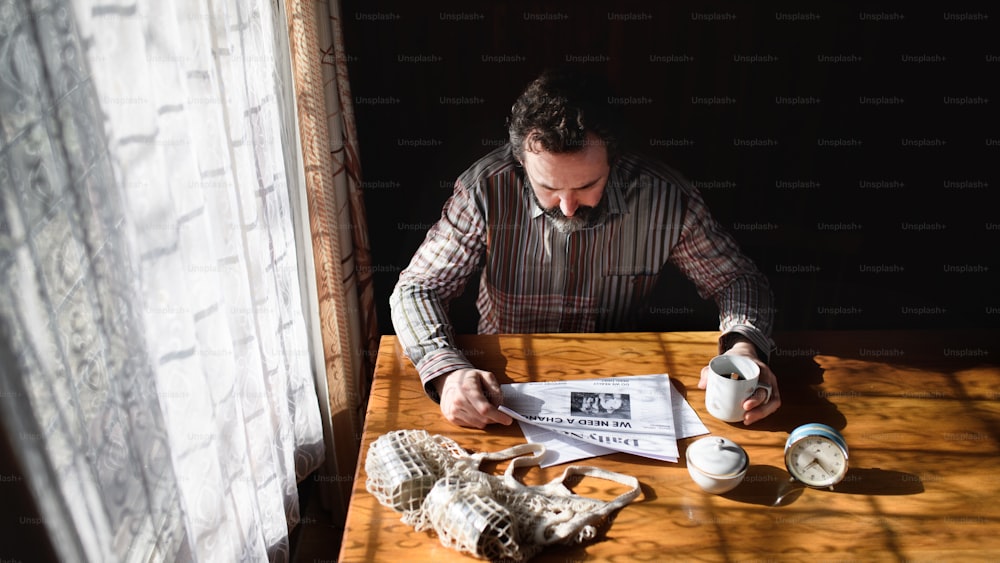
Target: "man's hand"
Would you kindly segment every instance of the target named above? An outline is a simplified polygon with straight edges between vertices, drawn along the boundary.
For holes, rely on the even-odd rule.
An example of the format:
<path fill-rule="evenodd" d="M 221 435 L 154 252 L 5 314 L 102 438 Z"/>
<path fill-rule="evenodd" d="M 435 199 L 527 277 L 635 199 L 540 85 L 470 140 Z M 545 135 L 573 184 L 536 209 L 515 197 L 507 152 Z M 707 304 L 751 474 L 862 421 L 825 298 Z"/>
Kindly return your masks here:
<path fill-rule="evenodd" d="M 439 377 L 432 382 L 439 394 L 441 411 L 447 420 L 457 425 L 482 429 L 490 423 L 511 424 L 512 418 L 496 409 L 502 402 L 502 392 L 494 374 L 487 371 L 472 369 L 460 369 Z"/>
<path fill-rule="evenodd" d="M 776 411 L 782 405 L 776 377 L 769 367 L 758 359 L 753 345 L 746 341 L 741 341 L 734 344 L 725 354 L 749 356 L 760 368 L 759 378 L 761 383 L 770 384 L 772 391 L 771 399 L 766 403 L 762 403 L 766 397 L 766 390 L 759 389 L 742 404 L 745 412 L 743 421 L 745 425 L 753 424 Z M 712 373 L 710 367 L 706 366 L 702 368 L 698 388 L 703 389 L 707 388 L 708 378 Z"/>

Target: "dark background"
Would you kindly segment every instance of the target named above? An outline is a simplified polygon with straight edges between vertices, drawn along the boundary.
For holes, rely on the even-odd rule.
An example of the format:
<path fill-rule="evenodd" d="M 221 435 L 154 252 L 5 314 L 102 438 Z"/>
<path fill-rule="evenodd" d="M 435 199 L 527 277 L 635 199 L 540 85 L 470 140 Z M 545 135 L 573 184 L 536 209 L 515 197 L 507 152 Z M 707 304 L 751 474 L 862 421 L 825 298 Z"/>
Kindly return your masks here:
<path fill-rule="evenodd" d="M 505 139 L 504 120 L 519 91 L 547 65 L 581 65 L 609 76 L 633 130 L 636 147 L 671 164 L 700 187 L 711 209 L 770 279 L 777 299 L 776 330 L 886 328 L 986 328 L 998 325 L 1000 300 L 995 294 L 1000 218 L 993 203 L 1000 143 L 996 109 L 1000 48 L 997 20 L 982 6 L 952 4 L 918 8 L 906 4 L 859 7 L 828 3 L 749 6 L 742 3 L 648 2 L 435 3 L 346 1 L 342 18 L 359 138 L 374 265 L 380 332 L 392 333 L 387 296 L 464 169 Z M 657 300 L 649 309 L 647 330 L 713 329 L 718 326 L 714 304 L 701 301 L 687 280 L 672 271 L 663 277 Z M 458 332 L 476 331 L 471 288 L 452 309 Z"/>

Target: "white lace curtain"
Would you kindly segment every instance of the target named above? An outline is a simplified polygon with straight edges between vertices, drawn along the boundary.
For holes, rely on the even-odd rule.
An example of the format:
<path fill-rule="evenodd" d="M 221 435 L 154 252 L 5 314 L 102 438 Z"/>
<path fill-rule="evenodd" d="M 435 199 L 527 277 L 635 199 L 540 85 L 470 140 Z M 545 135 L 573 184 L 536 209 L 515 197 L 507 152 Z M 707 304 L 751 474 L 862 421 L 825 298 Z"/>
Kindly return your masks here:
<path fill-rule="evenodd" d="M 285 168 L 296 143 L 282 143 L 282 114 L 291 107 L 289 85 L 275 78 L 288 72 L 287 52 L 276 48 L 275 30 L 285 29 L 280 8 L 264 0 L 0 0 L 0 313 L 0 358 L 4 358 L 0 397 L 2 422 L 60 560 L 102 561 L 227 561 L 286 560 L 288 528 L 298 520 L 297 482 L 321 463 L 325 449 L 300 286 L 301 274 L 290 199 L 300 175 Z"/>

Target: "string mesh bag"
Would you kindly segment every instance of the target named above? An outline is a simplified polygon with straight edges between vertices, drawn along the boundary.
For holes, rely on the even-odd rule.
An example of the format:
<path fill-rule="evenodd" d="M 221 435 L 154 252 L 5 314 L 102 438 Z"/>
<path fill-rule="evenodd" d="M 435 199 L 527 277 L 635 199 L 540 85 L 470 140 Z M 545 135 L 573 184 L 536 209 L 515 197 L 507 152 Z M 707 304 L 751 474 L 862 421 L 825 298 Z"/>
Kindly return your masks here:
<path fill-rule="evenodd" d="M 447 474 L 467 453 L 456 443 L 447 437 L 430 434 L 423 430 L 400 430 L 385 434 L 370 445 L 365 466 L 367 475 L 366 488 L 381 504 L 407 516 L 419 509 L 424 499 L 436 481 Z"/>
<path fill-rule="evenodd" d="M 490 485 L 483 474 L 470 473 L 445 477 L 437 481 L 425 500 L 422 510 L 415 515 L 413 525 L 418 531 L 433 529 L 444 546 L 491 560 L 507 560 L 520 561 L 524 559 L 520 545 L 520 539 L 514 518 L 508 509 L 493 497 Z"/>
<path fill-rule="evenodd" d="M 444 546 L 488 560 L 525 561 L 548 545 L 581 543 L 594 539 L 600 527 L 610 523 L 612 513 L 637 497 L 640 491 L 638 481 L 633 477 L 588 466 L 569 466 L 560 477 L 544 485 L 528 487 L 514 477 L 514 472 L 519 468 L 538 464 L 546 449 L 541 444 L 523 444 L 494 453 L 467 453 L 449 439 L 405 430 L 383 435 L 370 447 L 366 464 L 368 490 L 384 505 L 403 513 L 402 520 L 419 531 L 433 530 Z M 614 499 L 607 501 L 577 495 L 566 485 L 584 477 L 591 477 L 613 481 L 628 487 L 627 491 Z M 482 462 L 511 460 L 503 475 L 492 475 L 479 470 Z M 408 494 L 386 494 L 386 483 L 408 483 Z M 430 459 L 402 465 L 396 462 L 386 463 L 386 459 L 413 458 L 422 452 Z M 389 502 L 402 498 L 409 500 L 402 510 Z M 389 448 L 403 448 L 404 454 L 386 455 Z M 419 436 L 424 449 L 414 448 L 413 438 Z M 424 494 L 417 507 L 417 493 Z M 427 488 L 427 480 L 436 477 L 433 483 Z"/>

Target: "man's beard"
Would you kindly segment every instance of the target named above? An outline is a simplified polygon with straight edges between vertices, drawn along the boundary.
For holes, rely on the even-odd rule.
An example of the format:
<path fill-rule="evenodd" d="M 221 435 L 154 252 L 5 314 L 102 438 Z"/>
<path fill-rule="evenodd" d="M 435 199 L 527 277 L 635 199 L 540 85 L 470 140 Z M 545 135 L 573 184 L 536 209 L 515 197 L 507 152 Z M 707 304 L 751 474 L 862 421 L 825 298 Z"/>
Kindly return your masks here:
<path fill-rule="evenodd" d="M 567 234 L 598 225 L 602 223 L 607 214 L 608 203 L 604 195 L 596 206 L 579 206 L 572 217 L 565 216 L 558 205 L 551 208 L 545 208 L 538 199 L 533 190 L 528 188 L 536 206 L 543 210 L 544 214 L 560 232 Z"/>

